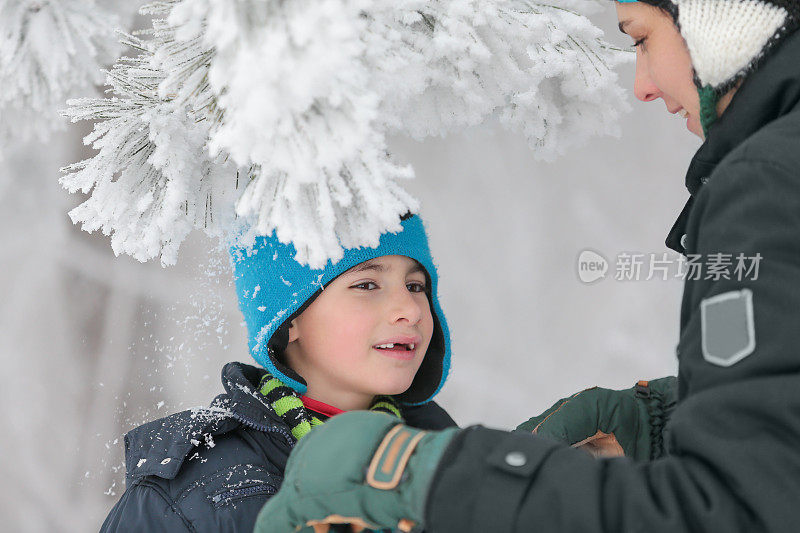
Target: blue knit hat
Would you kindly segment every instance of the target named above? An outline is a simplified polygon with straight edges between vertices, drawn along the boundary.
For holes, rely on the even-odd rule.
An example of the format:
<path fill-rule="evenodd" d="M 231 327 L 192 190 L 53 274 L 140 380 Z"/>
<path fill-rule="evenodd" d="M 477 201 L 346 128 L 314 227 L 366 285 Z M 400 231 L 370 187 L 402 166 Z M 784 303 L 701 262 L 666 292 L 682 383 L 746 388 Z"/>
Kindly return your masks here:
<path fill-rule="evenodd" d="M 423 222 L 418 215 L 409 215 L 401 221 L 402 232 L 382 234 L 378 247 L 345 249 L 343 257 L 333 265 L 330 260 L 323 269 L 312 269 L 295 261 L 295 247 L 279 242 L 274 232 L 270 237 L 257 237 L 253 248 L 231 248 L 236 286 L 240 307 L 248 327 L 250 352 L 254 359 L 276 377 L 303 395 L 308 386 L 302 377 L 279 360 L 276 354 L 285 347 L 286 328 L 280 328 L 311 303 L 326 285 L 350 268 L 373 258 L 390 255 L 400 255 L 414 259 L 423 266 L 429 279 L 430 292 L 429 297 L 434 323 L 434 332 L 423 361 L 409 389 L 395 397 L 404 405 L 418 405 L 428 402 L 439 392 L 447 377 L 450 366 L 450 337 L 445 317 L 440 307 L 437 293 L 438 275 L 431 255 Z"/>

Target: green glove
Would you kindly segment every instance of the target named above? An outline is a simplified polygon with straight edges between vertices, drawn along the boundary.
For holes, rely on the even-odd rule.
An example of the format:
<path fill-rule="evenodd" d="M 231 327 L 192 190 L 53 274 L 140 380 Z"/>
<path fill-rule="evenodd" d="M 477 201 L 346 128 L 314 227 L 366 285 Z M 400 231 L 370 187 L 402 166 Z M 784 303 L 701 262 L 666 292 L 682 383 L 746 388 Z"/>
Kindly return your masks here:
<path fill-rule="evenodd" d="M 351 524 L 355 530 L 393 528 L 410 531 L 411 527 L 422 524 L 424 506 L 436 467 L 457 429 L 427 432 L 403 425 L 395 418 L 386 414 L 370 412 L 349 412 L 332 418 L 301 439 L 290 455 L 281 489 L 261 509 L 253 533 L 288 533 L 313 526 L 315 531 L 327 531 L 330 524 Z"/>
<path fill-rule="evenodd" d="M 547 436 L 587 450 L 596 455 L 609 456 L 624 455 L 638 461 L 647 461 L 663 456 L 663 433 L 665 424 L 675 404 L 677 381 L 673 376 L 648 382 L 642 381 L 632 388 L 619 391 L 594 387 L 561 400 L 543 413 L 518 426 L 517 429 Z"/>

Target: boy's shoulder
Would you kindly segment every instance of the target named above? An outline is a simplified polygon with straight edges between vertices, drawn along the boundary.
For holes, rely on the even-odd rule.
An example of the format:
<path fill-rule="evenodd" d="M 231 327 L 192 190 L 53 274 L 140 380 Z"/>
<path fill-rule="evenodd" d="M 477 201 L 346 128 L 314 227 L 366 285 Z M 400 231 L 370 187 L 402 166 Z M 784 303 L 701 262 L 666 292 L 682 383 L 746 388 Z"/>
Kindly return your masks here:
<path fill-rule="evenodd" d="M 127 489 L 106 519 L 101 531 L 119 533 L 151 530 L 252 532 L 257 514 L 268 498 L 279 490 L 290 447 L 262 432 L 251 429 L 220 413 L 207 414 L 194 410 L 175 414 L 139 427 L 126 437 Z"/>
<path fill-rule="evenodd" d="M 241 432 L 247 429 L 273 436 L 281 452 L 290 449 L 293 441 L 287 426 L 259 397 L 256 390 L 259 369 L 240 363 L 229 363 L 223 368 L 222 377 L 226 392 L 216 397 L 208 407 L 195 408 L 176 413 L 138 426 L 125 435 L 125 457 L 127 470 L 126 481 L 130 482 L 146 476 L 154 476 L 164 479 L 174 479 L 182 469 L 197 460 L 205 465 L 212 457 L 219 461 L 222 453 L 242 439 L 248 440 Z"/>
<path fill-rule="evenodd" d="M 228 464 L 255 463 L 283 463 L 283 457 L 289 453 L 292 443 L 288 429 L 280 423 L 255 427 L 249 425 L 247 419 L 239 418 L 235 412 L 217 405 L 211 407 L 186 410 L 139 426 L 125 436 L 126 481 L 129 485 L 142 478 L 152 477 L 164 480 L 182 480 L 186 482 L 203 477 L 223 468 Z"/>
<path fill-rule="evenodd" d="M 127 491 L 112 514 L 128 515 L 124 531 L 136 531 L 134 524 L 140 520 L 149 523 L 157 513 L 139 513 L 139 509 L 152 509 L 157 501 L 184 521 L 198 531 L 216 531 L 224 524 L 239 524 L 232 531 L 251 531 L 258 511 L 268 498 L 280 488 L 284 468 L 292 445 L 279 433 L 269 433 L 248 427 L 223 410 L 214 409 L 185 411 L 141 426 L 126 436 Z"/>
<path fill-rule="evenodd" d="M 293 443 L 288 427 L 253 394 L 257 368 L 232 362 L 223 369 L 223 382 L 226 392 L 215 399 L 209 407 L 186 410 L 139 426 L 125 436 L 126 483 L 128 488 L 107 519 L 102 531 L 136 531 L 138 526 L 144 527 L 159 512 L 141 511 L 163 508 L 169 510 L 169 519 L 179 517 L 184 524 L 192 524 L 200 530 L 222 524 L 241 524 L 241 529 L 250 531 L 257 512 L 269 496 L 279 489 L 285 464 Z"/>

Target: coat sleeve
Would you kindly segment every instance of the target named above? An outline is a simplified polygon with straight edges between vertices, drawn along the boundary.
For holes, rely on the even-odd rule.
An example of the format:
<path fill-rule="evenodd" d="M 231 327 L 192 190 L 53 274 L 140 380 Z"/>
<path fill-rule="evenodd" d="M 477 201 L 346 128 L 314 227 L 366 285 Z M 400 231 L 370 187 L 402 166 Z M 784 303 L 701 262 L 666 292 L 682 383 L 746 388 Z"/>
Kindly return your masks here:
<path fill-rule="evenodd" d="M 686 281 L 678 349 L 680 400 L 668 425 L 667 457 L 638 465 L 625 458 L 596 460 L 579 451 L 530 434 L 510 433 L 477 427 L 461 432 L 445 453 L 430 490 L 425 514 L 427 529 L 438 532 L 546 532 L 661 533 L 704 532 L 746 533 L 794 531 L 800 523 L 800 181 L 797 171 L 781 167 L 772 162 L 742 157 L 723 162 L 698 194 L 686 229 L 689 253 L 762 255 L 757 279 L 704 279 Z M 708 357 L 722 330 L 701 313 L 702 302 L 718 295 L 750 293 L 754 341 L 734 365 L 724 366 Z"/>
<path fill-rule="evenodd" d="M 101 528 L 100 533 L 130 533 L 147 531 L 155 533 L 162 532 L 194 532 L 195 530 L 164 491 L 156 485 L 145 482 L 138 482 L 127 489 L 107 517 Z"/>

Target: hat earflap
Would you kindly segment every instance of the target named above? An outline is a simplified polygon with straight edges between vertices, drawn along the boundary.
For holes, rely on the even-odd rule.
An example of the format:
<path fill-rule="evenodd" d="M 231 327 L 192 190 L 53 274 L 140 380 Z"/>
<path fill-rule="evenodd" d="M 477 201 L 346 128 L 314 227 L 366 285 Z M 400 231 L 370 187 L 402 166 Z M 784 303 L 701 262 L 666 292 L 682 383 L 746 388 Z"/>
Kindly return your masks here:
<path fill-rule="evenodd" d="M 760 61 L 783 37 L 797 28 L 797 14 L 799 3 L 795 0 L 674 0 L 677 16 L 675 22 L 689 50 L 700 101 L 700 119 L 705 135 L 718 117 L 717 105 L 721 97 L 757 68 Z"/>

